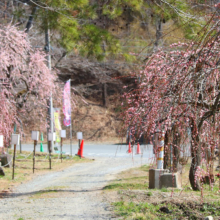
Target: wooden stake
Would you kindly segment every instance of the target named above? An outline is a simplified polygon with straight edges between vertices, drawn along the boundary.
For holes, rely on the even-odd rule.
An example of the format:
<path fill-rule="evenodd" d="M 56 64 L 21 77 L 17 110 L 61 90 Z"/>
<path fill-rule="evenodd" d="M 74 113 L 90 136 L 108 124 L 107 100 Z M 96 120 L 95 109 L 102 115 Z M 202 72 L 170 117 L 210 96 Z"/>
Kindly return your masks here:
<path fill-rule="evenodd" d="M 63 142 L 63 138 L 61 136 L 61 164 L 62 162 L 62 148 Z"/>
<path fill-rule="evenodd" d="M 219 161 L 218 166 L 220 170 L 220 132 L 219 134 L 219 143 L 217 144 L 219 144 L 218 148 L 219 147 L 218 155 L 219 159 L 218 157 Z M 219 192 L 220 190 L 220 176 L 219 178 Z M 218 172 L 219 174 L 220 172 L 220 171 Z"/>
<path fill-rule="evenodd" d="M 51 169 L 51 141 L 49 141 L 49 169 Z"/>
<path fill-rule="evenodd" d="M 13 169 L 12 176 L 12 180 L 14 180 L 14 176 L 15 162 L 16 148 L 16 144 L 14 145 L 14 149 L 13 162 Z"/>
<path fill-rule="evenodd" d="M 79 138 L 79 148 L 78 152 L 80 152 L 80 148 L 81 140 Z M 81 155 L 77 155 L 79 156 Z M 80 158 L 81 158 L 82 157 L 80 157 Z"/>
<path fill-rule="evenodd" d="M 37 142 L 38 141 L 34 140 L 34 145 L 33 158 L 33 172 L 34 174 L 35 166 L 35 155 Z"/>

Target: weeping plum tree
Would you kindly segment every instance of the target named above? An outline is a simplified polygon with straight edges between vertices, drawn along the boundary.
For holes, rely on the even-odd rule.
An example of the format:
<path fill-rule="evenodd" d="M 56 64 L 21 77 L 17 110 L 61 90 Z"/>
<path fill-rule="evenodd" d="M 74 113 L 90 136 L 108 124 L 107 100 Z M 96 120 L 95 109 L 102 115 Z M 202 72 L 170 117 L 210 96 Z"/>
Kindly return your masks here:
<path fill-rule="evenodd" d="M 213 148 L 218 144 L 218 138 L 216 138 L 219 131 L 220 107 L 220 64 L 220 43 L 219 32 L 212 32 L 213 35 L 206 36 L 201 43 L 190 43 L 192 44 L 180 43 L 171 45 L 170 50 L 166 51 L 161 50 L 156 52 L 149 58 L 142 71 L 135 73 L 135 76 L 141 80 L 137 89 L 124 94 L 125 101 L 122 104 L 125 108 L 123 115 L 125 123 L 125 127 L 130 127 L 132 133 L 140 135 L 144 133 L 153 134 L 157 129 L 170 131 L 175 125 L 176 135 L 186 136 L 186 131 L 190 129 L 191 141 L 191 152 L 192 160 L 189 174 L 189 178 L 191 185 L 194 190 L 200 190 L 200 182 L 204 173 L 210 175 L 211 171 L 210 164 L 206 163 L 206 152 L 209 151 L 213 152 Z M 208 165 L 205 171 L 200 168 L 203 161 Z"/>
<path fill-rule="evenodd" d="M 1 99 L 0 112 L 0 133 L 4 135 L 6 144 L 8 144 L 11 133 L 12 132 L 14 123 L 19 124 L 22 119 L 26 117 L 26 114 L 31 112 L 32 117 L 37 109 L 37 116 L 43 115 L 43 111 L 46 111 L 47 105 L 47 100 L 56 87 L 54 83 L 56 75 L 47 68 L 45 60 L 45 54 L 41 51 L 33 49 L 30 44 L 25 33 L 17 30 L 14 26 L 0 26 L 0 95 Z"/>

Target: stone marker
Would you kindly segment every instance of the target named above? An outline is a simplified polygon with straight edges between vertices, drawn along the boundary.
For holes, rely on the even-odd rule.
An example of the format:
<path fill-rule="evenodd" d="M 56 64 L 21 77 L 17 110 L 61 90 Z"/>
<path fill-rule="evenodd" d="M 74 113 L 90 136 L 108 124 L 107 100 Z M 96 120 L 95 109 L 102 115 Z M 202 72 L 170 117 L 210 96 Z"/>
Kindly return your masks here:
<path fill-rule="evenodd" d="M 160 176 L 160 189 L 162 188 L 166 188 L 171 187 L 181 189 L 181 177 L 180 173 L 176 172 L 178 173 L 165 173 Z"/>
<path fill-rule="evenodd" d="M 163 173 L 168 173 L 169 171 L 170 170 L 156 169 L 150 169 L 149 172 L 149 188 L 151 189 L 155 189 L 155 188 L 159 189 L 160 185 L 160 179 L 161 175 L 165 174 Z"/>
<path fill-rule="evenodd" d="M 1 164 L 2 166 L 11 168 L 12 166 L 12 156 L 9 154 L 2 154 L 1 156 L 0 154 L 0 158 Z"/>
<path fill-rule="evenodd" d="M 149 189 L 160 189 L 164 187 L 165 188 L 172 187 L 181 189 L 181 176 L 179 172 L 175 173 L 169 173 L 169 170 L 157 169 L 150 169 L 149 172 Z"/>
<path fill-rule="evenodd" d="M 4 171 L 2 167 L 0 167 L 0 176 L 5 176 L 5 175 Z"/>

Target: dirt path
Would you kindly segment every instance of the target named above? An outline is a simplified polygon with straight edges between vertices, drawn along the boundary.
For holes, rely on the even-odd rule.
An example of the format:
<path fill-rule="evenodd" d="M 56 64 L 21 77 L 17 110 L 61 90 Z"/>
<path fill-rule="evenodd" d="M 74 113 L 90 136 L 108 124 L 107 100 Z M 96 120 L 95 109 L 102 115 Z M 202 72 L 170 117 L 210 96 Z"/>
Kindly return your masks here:
<path fill-rule="evenodd" d="M 69 219 L 112 219 L 111 216 L 110 205 L 104 202 L 101 194 L 103 185 L 104 187 L 108 181 L 114 179 L 115 174 L 121 171 L 132 167 L 141 165 L 141 161 L 138 157 L 134 160 L 126 158 L 97 158 L 94 162 L 75 165 L 59 172 L 54 172 L 39 176 L 31 181 L 16 188 L 9 197 L 0 199 L 0 220 L 21 219 Z"/>

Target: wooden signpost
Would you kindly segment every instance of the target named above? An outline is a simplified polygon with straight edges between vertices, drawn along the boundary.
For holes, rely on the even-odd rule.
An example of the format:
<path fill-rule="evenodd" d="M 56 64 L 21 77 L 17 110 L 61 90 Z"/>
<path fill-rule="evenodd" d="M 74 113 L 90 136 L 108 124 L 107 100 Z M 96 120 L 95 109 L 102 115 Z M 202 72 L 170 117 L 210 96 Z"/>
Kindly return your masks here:
<path fill-rule="evenodd" d="M 34 140 L 34 144 L 33 157 L 33 174 L 35 170 L 35 155 L 37 142 L 39 138 L 39 131 L 32 131 L 32 140 Z"/>
<path fill-rule="evenodd" d="M 80 148 L 81 140 L 83 139 L 83 135 L 82 132 L 77 132 L 77 138 L 79 142 L 78 145 L 79 143 L 79 147 L 78 152 L 80 152 Z"/>
<path fill-rule="evenodd" d="M 0 148 L 2 148 L 2 155 L 4 151 L 4 143 L 3 139 L 4 139 L 3 135 L 0 135 Z"/>
<path fill-rule="evenodd" d="M 50 148 L 54 145 L 52 144 L 56 139 L 56 133 L 52 132 L 54 133 L 48 133 L 48 138 L 49 152 L 49 169 L 52 169 L 52 162 L 51 155 L 52 149 Z"/>
<path fill-rule="evenodd" d="M 14 145 L 14 149 L 13 162 L 12 178 L 13 181 L 14 179 L 14 174 L 15 168 L 15 164 L 16 150 L 16 145 L 19 145 L 20 135 L 18 134 L 12 134 L 11 140 L 11 144 Z"/>
<path fill-rule="evenodd" d="M 66 130 L 60 130 L 61 144 L 61 164 L 62 162 L 62 148 L 63 142 L 63 138 L 66 138 Z"/>

